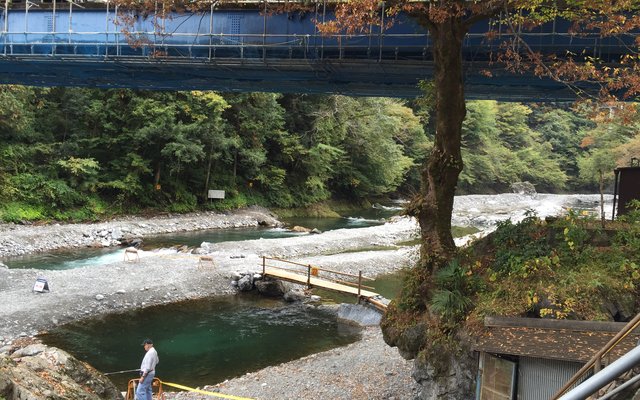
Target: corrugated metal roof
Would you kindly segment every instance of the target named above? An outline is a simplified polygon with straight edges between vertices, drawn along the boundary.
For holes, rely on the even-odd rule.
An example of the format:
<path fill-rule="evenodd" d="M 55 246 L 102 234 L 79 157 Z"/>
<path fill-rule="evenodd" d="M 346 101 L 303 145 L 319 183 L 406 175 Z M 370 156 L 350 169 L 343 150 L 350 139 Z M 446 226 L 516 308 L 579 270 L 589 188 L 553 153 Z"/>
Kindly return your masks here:
<path fill-rule="evenodd" d="M 598 330 L 598 322 L 592 322 L 588 324 L 576 324 L 576 328 L 572 330 L 570 321 L 563 324 L 546 324 L 550 327 L 530 326 L 514 326 L 518 320 L 522 320 L 522 325 L 531 325 L 527 318 L 518 319 L 512 318 L 509 326 L 501 326 L 497 325 L 487 326 L 482 331 L 475 334 L 472 341 L 472 346 L 475 350 L 498 354 L 503 354 L 579 362 L 586 362 L 610 340 L 614 337 L 617 332 L 611 329 L 612 323 L 603 323 L 604 330 Z M 639 333 L 634 332 L 621 341 L 611 352 L 611 361 L 615 360 L 636 346 L 640 337 Z"/>

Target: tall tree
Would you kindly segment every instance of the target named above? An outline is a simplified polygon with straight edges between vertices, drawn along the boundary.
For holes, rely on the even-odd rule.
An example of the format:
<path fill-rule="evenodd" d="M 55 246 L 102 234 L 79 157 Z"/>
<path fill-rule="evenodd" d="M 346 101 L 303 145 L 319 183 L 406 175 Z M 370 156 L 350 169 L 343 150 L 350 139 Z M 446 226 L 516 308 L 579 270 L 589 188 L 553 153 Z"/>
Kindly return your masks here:
<path fill-rule="evenodd" d="M 593 126 L 593 122 L 589 120 L 586 114 L 568 109 L 566 105 L 556 104 L 532 105 L 533 113 L 531 117 L 532 128 L 540 133 L 542 139 L 551 145 L 551 156 L 555 158 L 567 175 L 569 188 L 575 190 L 581 188 L 578 179 L 579 172 L 576 160 L 581 151 L 580 143 L 581 141 L 581 136 L 580 132 Z"/>
<path fill-rule="evenodd" d="M 529 125 L 528 117 L 532 111 L 530 107 L 517 103 L 501 103 L 491 100 L 469 102 L 467 116 L 463 125 L 463 155 L 466 167 L 460 175 L 459 189 L 472 192 L 481 192 L 490 189 L 501 191 L 508 190 L 512 183 L 524 180 L 536 183 L 537 187 L 545 191 L 556 191 L 564 189 L 564 184 L 567 178 L 558 161 L 553 155 L 550 143 L 545 142 L 540 133 L 532 129 Z"/>
<path fill-rule="evenodd" d="M 518 73 L 527 72 L 565 83 L 579 95 L 585 92 L 578 82 L 583 81 L 598 82 L 601 95 L 635 96 L 640 90 L 640 75 L 635 51 L 638 44 L 626 38 L 621 39 L 629 46 L 629 51 L 618 60 L 601 60 L 588 48 L 577 57 L 569 53 L 543 55 L 533 50 L 519 34 L 529 29 L 535 29 L 559 17 L 571 23 L 570 31 L 576 35 L 586 32 L 604 37 L 622 35 L 632 32 L 640 26 L 638 15 L 639 3 L 634 1 L 613 2 L 609 1 L 571 0 L 560 2 L 541 0 L 486 0 L 482 1 L 438 0 L 417 2 L 410 0 L 393 0 L 384 3 L 388 18 L 403 12 L 415 18 L 429 31 L 433 58 L 433 90 L 435 121 L 435 142 L 422 174 L 422 190 L 412 203 L 409 211 L 419 219 L 422 237 L 421 264 L 429 270 L 436 268 L 456 252 L 451 233 L 451 217 L 454 197 L 459 175 L 463 167 L 461 152 L 462 125 L 466 114 L 463 72 L 463 42 L 473 24 L 494 18 L 509 28 L 505 39 L 487 32 L 487 42 L 500 48 L 496 61 L 503 63 L 508 70 Z M 373 26 L 385 24 L 380 17 L 380 3 L 376 0 L 352 0 L 336 5 L 336 20 L 325 23 L 320 29 L 327 33 L 344 31 L 348 34 L 365 31 Z M 617 61 L 616 65 L 608 65 L 603 61 Z"/>

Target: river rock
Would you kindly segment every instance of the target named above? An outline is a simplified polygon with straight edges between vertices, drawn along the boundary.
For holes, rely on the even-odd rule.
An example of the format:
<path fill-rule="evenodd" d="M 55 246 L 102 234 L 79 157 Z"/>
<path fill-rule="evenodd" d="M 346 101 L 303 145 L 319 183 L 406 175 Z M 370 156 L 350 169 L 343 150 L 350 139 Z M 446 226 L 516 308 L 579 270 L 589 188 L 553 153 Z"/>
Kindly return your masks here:
<path fill-rule="evenodd" d="M 291 290 L 289 291 L 288 291 L 284 294 L 283 299 L 288 302 L 302 302 L 306 297 L 303 293 L 297 290 Z"/>
<path fill-rule="evenodd" d="M 292 232 L 307 233 L 311 232 L 311 230 L 312 229 L 301 226 L 296 226 L 298 225 L 294 226 L 290 229 Z"/>
<path fill-rule="evenodd" d="M 111 238 L 115 240 L 119 240 L 123 238 L 123 234 L 121 229 L 119 228 L 114 228 L 111 233 Z"/>
<path fill-rule="evenodd" d="M 253 280 L 251 275 L 244 275 L 238 282 L 238 287 L 240 291 L 249 291 L 253 290 Z"/>
<path fill-rule="evenodd" d="M 99 399 L 122 399 L 122 395 L 109 379 L 85 363 L 81 362 L 62 350 L 40 344 L 32 344 L 15 352 L 10 357 L 0 354 L 0 398 L 27 400 L 50 399 L 84 399 L 88 400 Z M 19 363 L 16 354 L 20 354 Z"/>
<path fill-rule="evenodd" d="M 533 195 L 537 193 L 534 185 L 527 181 L 523 181 L 525 182 L 515 182 L 511 184 L 511 188 L 513 193 L 521 194 L 526 195 Z"/>
<path fill-rule="evenodd" d="M 192 254 L 198 255 L 202 254 L 206 254 L 204 250 L 200 247 L 196 247 L 198 248 L 193 249 Z"/>
<path fill-rule="evenodd" d="M 285 288 L 282 282 L 278 280 L 260 280 L 255 282 L 255 286 L 258 291 L 262 294 L 269 297 L 282 297 L 285 292 Z"/>
<path fill-rule="evenodd" d="M 140 248 L 143 243 L 143 239 L 137 236 L 125 235 L 121 240 L 121 244 L 125 246 L 129 247 Z"/>
<path fill-rule="evenodd" d="M 29 356 L 34 356 L 43 352 L 46 348 L 46 346 L 42 344 L 31 344 L 14 352 L 11 356 L 11 358 L 19 358 Z"/>

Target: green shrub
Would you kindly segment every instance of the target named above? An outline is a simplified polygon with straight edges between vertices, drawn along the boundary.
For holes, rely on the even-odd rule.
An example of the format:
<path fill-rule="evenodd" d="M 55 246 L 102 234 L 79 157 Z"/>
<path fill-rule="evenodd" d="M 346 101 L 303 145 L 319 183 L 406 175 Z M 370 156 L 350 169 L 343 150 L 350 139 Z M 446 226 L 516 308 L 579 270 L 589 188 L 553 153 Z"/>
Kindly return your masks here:
<path fill-rule="evenodd" d="M 15 223 L 23 221 L 33 221 L 45 219 L 45 214 L 44 207 L 40 206 L 35 206 L 18 202 L 13 202 L 3 205 L 0 209 L 0 219 L 6 222 L 13 222 Z"/>
<path fill-rule="evenodd" d="M 261 195 L 257 194 L 249 194 L 233 190 L 231 191 L 227 191 L 225 199 L 215 199 L 208 202 L 204 207 L 206 209 L 218 211 L 224 211 L 236 209 L 254 205 L 266 205 L 267 203 Z"/>
<path fill-rule="evenodd" d="M 628 213 L 618 218 L 620 221 L 625 224 L 626 229 L 617 232 L 614 238 L 614 245 L 625 248 L 629 253 L 637 254 L 640 250 L 640 201 L 634 200 L 628 204 Z"/>
<path fill-rule="evenodd" d="M 22 173 L 11 177 L 11 182 L 19 194 L 17 198 L 20 202 L 31 204 L 42 204 L 57 207 L 71 207 L 77 205 L 82 204 L 82 198 L 81 194 L 69 186 L 65 181 L 58 179 L 52 179 L 41 174 Z"/>
<path fill-rule="evenodd" d="M 195 211 L 197 207 L 197 197 L 193 194 L 183 189 L 178 189 L 175 195 L 175 199 L 170 203 L 168 207 L 169 211 L 177 213 L 186 213 Z"/>
<path fill-rule="evenodd" d="M 480 281 L 472 272 L 469 267 L 464 266 L 455 258 L 445 266 L 436 272 L 435 280 L 436 288 L 430 302 L 432 311 L 444 318 L 448 322 L 454 324 L 462 319 L 473 305 L 472 298 L 481 287 Z"/>
<path fill-rule="evenodd" d="M 604 233 L 598 222 L 590 218 L 584 218 L 570 212 L 567 216 L 547 223 L 528 218 L 515 226 L 509 222 L 502 224 L 495 233 L 492 239 L 494 254 L 481 254 L 481 260 L 470 261 L 482 264 L 487 287 L 479 296 L 474 314 L 480 317 L 490 314 L 565 319 L 611 320 L 628 318 L 639 311 L 640 303 L 636 300 L 640 294 L 640 227 L 634 223 L 611 224 L 608 229 L 617 231 L 613 242 L 596 241 L 598 248 L 590 244 L 594 238 L 601 237 Z M 620 313 L 612 316 L 607 304 L 615 304 Z"/>
<path fill-rule="evenodd" d="M 583 225 L 588 221 L 594 221 L 590 218 L 580 218 L 572 209 L 567 216 L 558 220 L 554 223 L 554 227 L 562 231 L 562 240 L 560 243 L 556 243 L 557 250 L 560 254 L 570 258 L 572 258 L 581 253 L 588 245 L 589 234 Z"/>
<path fill-rule="evenodd" d="M 495 262 L 492 268 L 498 275 L 505 276 L 520 270 L 525 261 L 548 255 L 551 249 L 547 241 L 546 228 L 541 220 L 531 212 L 527 212 L 525 218 L 519 224 L 513 224 L 510 219 L 503 222 L 499 223 L 493 237 L 493 242 L 495 246 Z"/>

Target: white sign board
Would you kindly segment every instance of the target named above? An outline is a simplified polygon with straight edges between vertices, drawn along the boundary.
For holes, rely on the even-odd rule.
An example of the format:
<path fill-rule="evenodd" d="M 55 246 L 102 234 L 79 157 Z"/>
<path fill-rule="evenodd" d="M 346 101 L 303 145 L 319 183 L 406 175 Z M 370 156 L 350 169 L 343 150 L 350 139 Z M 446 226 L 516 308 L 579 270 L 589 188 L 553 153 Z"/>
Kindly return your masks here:
<path fill-rule="evenodd" d="M 34 292 L 38 292 L 42 293 L 46 291 L 48 292 L 50 290 L 49 287 L 47 280 L 42 278 L 37 278 L 37 279 L 34 285 L 33 290 Z"/>
<path fill-rule="evenodd" d="M 208 190 L 208 198 L 211 199 L 224 199 L 225 197 L 225 191 L 223 190 Z"/>

